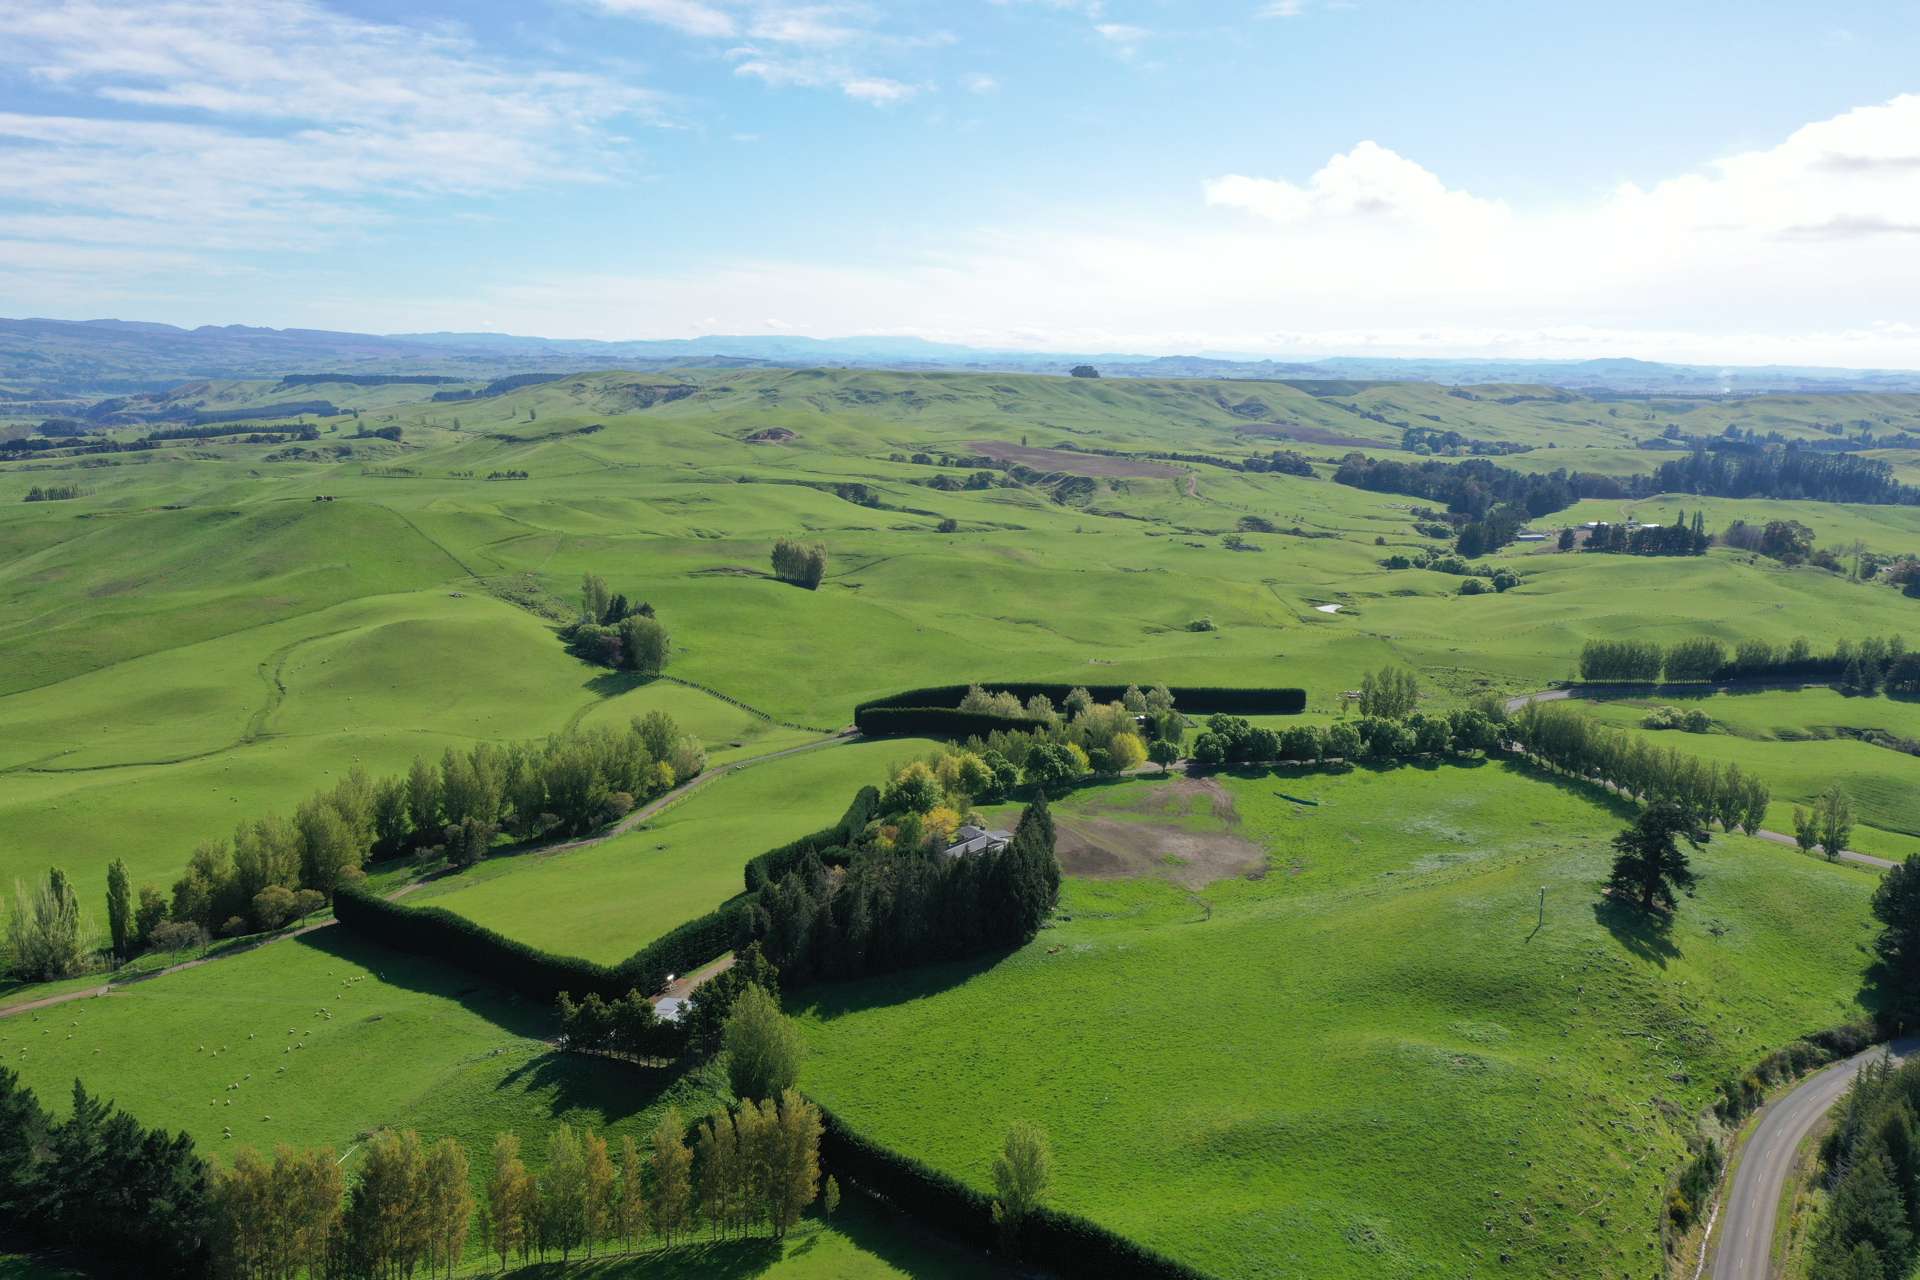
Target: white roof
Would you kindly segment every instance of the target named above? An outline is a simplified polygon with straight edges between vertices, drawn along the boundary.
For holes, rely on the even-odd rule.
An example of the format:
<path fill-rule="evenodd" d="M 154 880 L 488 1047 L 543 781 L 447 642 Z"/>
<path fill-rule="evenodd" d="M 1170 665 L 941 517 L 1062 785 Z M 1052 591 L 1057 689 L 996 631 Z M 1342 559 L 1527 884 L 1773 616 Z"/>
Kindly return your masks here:
<path fill-rule="evenodd" d="M 686 1002 L 683 997 L 663 997 L 655 1002 L 655 1012 L 663 1020 L 669 1022 L 678 1022 Z"/>

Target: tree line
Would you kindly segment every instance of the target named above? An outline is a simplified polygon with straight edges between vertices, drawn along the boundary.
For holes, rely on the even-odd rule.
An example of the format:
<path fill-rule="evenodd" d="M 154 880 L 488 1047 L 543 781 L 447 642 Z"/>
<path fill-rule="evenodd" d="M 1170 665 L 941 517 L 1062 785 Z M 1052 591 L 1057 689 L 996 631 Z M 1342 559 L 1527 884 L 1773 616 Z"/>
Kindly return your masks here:
<path fill-rule="evenodd" d="M 1803 636 L 1783 645 L 1755 639 L 1745 640 L 1732 649 L 1715 637 L 1691 637 L 1664 648 L 1652 641 L 1595 639 L 1584 644 L 1579 661 L 1580 679 L 1595 682 L 1696 682 L 1748 678 L 1820 678 L 1834 680 L 1844 691 L 1869 694 L 1883 690 L 1903 694 L 1920 693 L 1920 652 L 1909 653 L 1902 636 L 1839 639 L 1831 650 L 1818 654 Z"/>
<path fill-rule="evenodd" d="M 1718 819 L 1725 830 L 1753 833 L 1763 824 L 1771 790 L 1763 781 L 1730 764 L 1725 768 L 1652 744 L 1643 737 L 1599 725 L 1577 709 L 1556 703 L 1531 703 L 1508 721 L 1505 732 L 1523 751 L 1538 762 L 1568 774 L 1611 786 L 1629 797 L 1649 803 L 1670 802 L 1707 820 Z"/>
<path fill-rule="evenodd" d="M 590 572 L 583 576 L 580 611 L 576 619 L 561 630 L 561 637 L 569 652 L 584 660 L 612 668 L 631 671 L 649 679 L 659 675 L 671 657 L 671 638 L 649 602 L 631 603 L 624 594 L 611 592 L 602 577 Z"/>
<path fill-rule="evenodd" d="M 146 949 L 176 950 L 205 943 L 208 937 L 274 929 L 322 907 L 337 885 L 362 878 L 367 861 L 407 854 L 464 868 L 484 857 L 502 830 L 523 841 L 555 833 L 573 835 L 615 820 L 705 769 L 705 750 L 664 711 L 635 718 L 624 730 L 602 727 L 571 730 L 538 742 L 446 749 L 438 763 L 417 757 L 407 773 L 374 779 L 357 765 L 334 786 L 300 803 L 291 819 L 273 814 L 239 823 L 231 840 L 202 841 L 168 895 L 149 884 L 132 893 L 124 863 L 117 860 L 108 871 L 107 917 L 114 957 L 123 961 Z M 15 972 L 28 979 L 61 978 L 83 970 L 93 953 L 92 927 L 69 880 L 57 868 L 31 890 L 19 885 L 6 928 Z"/>
<path fill-rule="evenodd" d="M 1803 447 L 1796 441 L 1782 445 L 1740 450 L 1695 451 L 1684 458 L 1663 463 L 1650 477 L 1634 477 L 1634 487 L 1644 493 L 1682 493 L 1735 498 L 1761 498 L 1831 502 L 1911 505 L 1920 502 L 1920 488 L 1897 482 L 1892 466 L 1884 460 Z"/>
<path fill-rule="evenodd" d="M 1582 552 L 1622 554 L 1645 556 L 1703 556 L 1715 539 L 1705 528 L 1703 511 L 1696 511 L 1690 521 L 1682 509 L 1671 523 L 1630 526 L 1624 523 L 1601 523 L 1591 529 L 1584 540 L 1578 540 L 1572 529 L 1562 530 L 1559 541 L 1560 550 L 1572 550 L 1577 546 Z"/>

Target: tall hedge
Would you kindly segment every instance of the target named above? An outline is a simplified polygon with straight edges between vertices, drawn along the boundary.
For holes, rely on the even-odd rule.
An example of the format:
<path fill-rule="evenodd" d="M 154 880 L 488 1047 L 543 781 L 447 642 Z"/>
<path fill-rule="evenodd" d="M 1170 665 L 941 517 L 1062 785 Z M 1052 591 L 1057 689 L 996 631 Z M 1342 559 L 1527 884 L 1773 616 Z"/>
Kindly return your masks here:
<path fill-rule="evenodd" d="M 952 685 L 908 690 L 863 702 L 855 707 L 855 725 L 867 736 L 918 734 L 959 737 L 985 733 L 995 729 L 1030 728 L 1033 724 L 1023 718 L 1007 718 L 960 712 L 957 707 L 972 686 Z M 1306 692 L 1300 688 L 1180 686 L 1170 688 L 1177 710 L 1192 714 L 1228 713 L 1285 715 L 1298 714 L 1306 707 Z M 982 686 L 990 693 L 1008 692 L 1024 702 L 1036 695 L 1044 695 L 1058 707 L 1075 688 L 1084 688 L 1098 702 L 1118 701 L 1130 686 L 1024 682 L 996 682 Z"/>
<path fill-rule="evenodd" d="M 424 955 L 461 967 L 546 1003 L 563 990 L 580 997 L 592 992 L 609 1001 L 623 996 L 637 984 L 625 973 L 585 959 L 555 955 L 507 937 L 441 907 L 408 908 L 359 886 L 347 885 L 336 889 L 333 908 L 340 925 L 398 950 Z"/>
<path fill-rule="evenodd" d="M 991 1197 L 908 1156 L 889 1149 L 860 1134 L 823 1106 L 822 1164 L 825 1171 L 912 1218 L 964 1239 L 986 1242 L 995 1238 Z M 1084 1218 L 1043 1207 L 1028 1218 L 1022 1228 L 1019 1244 L 1022 1259 L 1070 1280 L 1209 1280 L 1205 1273 L 1160 1254 Z"/>
<path fill-rule="evenodd" d="M 832 856 L 833 850 L 845 848 L 866 826 L 878 809 L 880 791 L 869 784 L 860 790 L 846 812 L 836 824 L 758 855 L 747 863 L 744 869 L 745 890 L 749 893 L 756 893 L 783 877 L 811 853 L 831 865 L 845 862 Z"/>
<path fill-rule="evenodd" d="M 685 974 L 717 958 L 741 943 L 746 936 L 747 914 L 755 898 L 745 894 L 700 917 L 679 926 L 651 942 L 615 969 L 623 988 L 656 992 L 666 985 L 668 974 Z"/>

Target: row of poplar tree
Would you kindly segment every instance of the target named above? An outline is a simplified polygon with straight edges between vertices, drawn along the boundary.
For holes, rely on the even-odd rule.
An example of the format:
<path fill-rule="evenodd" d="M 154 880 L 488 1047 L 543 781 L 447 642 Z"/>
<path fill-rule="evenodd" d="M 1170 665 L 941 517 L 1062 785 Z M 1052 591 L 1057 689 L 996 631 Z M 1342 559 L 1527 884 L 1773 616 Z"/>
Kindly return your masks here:
<path fill-rule="evenodd" d="M 350 1188 L 332 1149 L 278 1150 L 271 1162 L 250 1149 L 237 1151 L 231 1168 L 215 1174 L 212 1196 L 213 1264 L 219 1274 L 246 1280 L 286 1280 L 301 1274 L 376 1278 L 452 1274 L 465 1258 L 473 1233 L 500 1264 L 628 1251 L 656 1242 L 666 1245 L 704 1228 L 715 1236 L 784 1235 L 819 1196 L 822 1122 L 818 1109 L 791 1088 L 779 1097 L 715 1112 L 695 1129 L 692 1143 L 679 1112 L 670 1108 L 644 1143 L 626 1134 L 615 1151 L 603 1136 L 562 1124 L 549 1134 L 539 1175 L 528 1169 L 517 1135 L 496 1136 L 479 1196 L 473 1190 L 468 1153 L 453 1137 L 427 1146 L 414 1131 L 383 1131 L 369 1140 Z M 838 1204 L 838 1185 L 828 1186 L 828 1207 Z"/>
<path fill-rule="evenodd" d="M 467 1152 L 456 1138 L 426 1144 L 414 1131 L 382 1131 L 368 1140 L 351 1181 L 333 1149 L 278 1149 L 271 1160 L 242 1147 L 225 1170 L 209 1165 L 186 1135 L 150 1129 L 75 1085 L 73 1114 L 56 1122 L 10 1069 L 0 1068 L 0 1222 L 33 1232 L 31 1243 L 77 1250 L 119 1275 L 287 1280 L 302 1275 L 374 1280 L 453 1273 L 466 1256 L 473 1233 L 501 1263 L 667 1243 L 705 1228 L 716 1236 L 783 1235 L 820 1196 L 821 1112 L 795 1090 L 714 1112 L 693 1130 L 670 1108 L 644 1143 L 623 1135 L 616 1154 L 602 1136 L 562 1124 L 548 1135 L 540 1174 L 528 1170 L 515 1135 L 498 1135 L 477 1197 Z M 826 1208 L 838 1207 L 838 1184 L 826 1180 Z"/>
<path fill-rule="evenodd" d="M 1636 799 L 1652 802 L 1668 801 L 1704 818 L 1718 819 L 1726 830 L 1758 831 L 1764 821 L 1771 791 L 1763 781 L 1730 763 L 1726 768 L 1650 744 L 1644 738 L 1600 725 L 1577 710 L 1560 703 L 1532 703 L 1510 719 L 1506 733 L 1530 756 L 1565 772 L 1609 785 Z"/>

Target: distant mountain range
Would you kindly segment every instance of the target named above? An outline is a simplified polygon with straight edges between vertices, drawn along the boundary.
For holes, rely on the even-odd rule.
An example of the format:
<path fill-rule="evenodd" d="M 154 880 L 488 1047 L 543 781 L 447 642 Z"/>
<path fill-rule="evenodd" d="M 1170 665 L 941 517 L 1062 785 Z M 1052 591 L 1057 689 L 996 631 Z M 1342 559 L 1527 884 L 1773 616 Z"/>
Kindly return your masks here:
<path fill-rule="evenodd" d="M 1444 384 L 1510 383 L 1557 386 L 1588 393 L 1706 395 L 1775 392 L 1920 392 L 1920 372 L 1777 366 L 1726 368 L 1617 359 L 1554 361 L 1338 357 L 1289 362 L 1231 352 L 1159 357 L 1125 353 L 1060 353 L 978 348 L 907 337 L 814 338 L 759 335 L 623 341 L 538 338 L 488 333 L 373 334 L 228 325 L 184 329 L 164 324 L 110 320 L 0 319 L 0 395 L 28 397 L 62 393 L 148 391 L 188 379 L 277 377 L 289 374 L 432 374 L 486 380 L 517 373 L 622 368 L 638 369 L 843 366 L 917 370 L 940 369 L 1064 374 L 1078 364 L 1092 364 L 1104 377 L 1437 382 Z"/>

